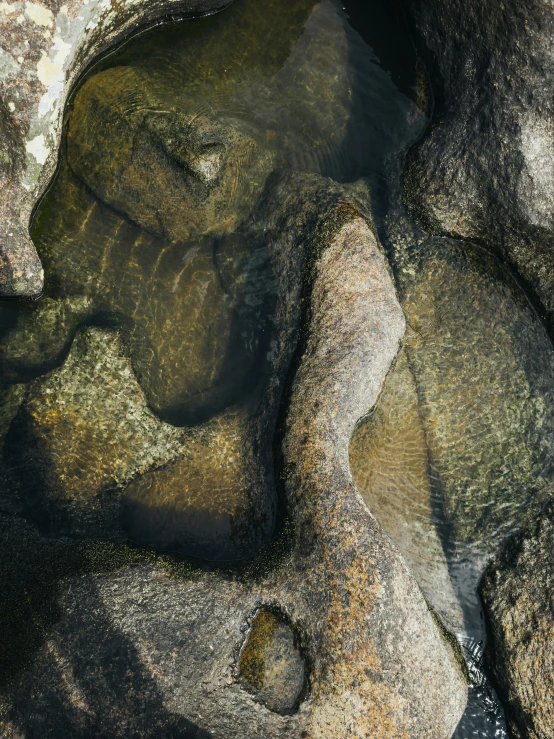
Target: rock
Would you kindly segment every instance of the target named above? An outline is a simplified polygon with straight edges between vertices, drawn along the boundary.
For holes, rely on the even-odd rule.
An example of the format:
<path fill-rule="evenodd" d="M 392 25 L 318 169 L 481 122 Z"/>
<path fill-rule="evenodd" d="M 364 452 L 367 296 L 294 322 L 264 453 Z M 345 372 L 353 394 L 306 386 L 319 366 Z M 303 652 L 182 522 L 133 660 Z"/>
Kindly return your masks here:
<path fill-rule="evenodd" d="M 254 47 L 273 35 L 278 20 L 287 30 L 279 41 L 268 40 L 273 51 L 266 70 L 288 75 L 287 50 L 294 45 L 297 95 L 309 104 L 304 89 L 314 79 L 307 66 L 326 24 L 341 21 L 329 3 L 310 17 L 306 38 L 299 38 L 312 6 L 291 7 L 285 17 L 275 2 L 262 19 L 247 2 L 229 14 L 200 23 L 197 37 L 190 26 L 191 46 L 167 62 L 142 69 L 139 55 L 129 67 L 121 63 L 92 75 L 76 93 L 67 115 L 67 146 L 63 147 L 59 173 L 39 209 L 33 231 L 45 268 L 47 297 L 22 314 L 0 349 L 3 380 L 17 383 L 35 378 L 6 443 L 7 476 L 3 494 L 9 509 L 35 520 L 49 535 L 120 537 L 125 534 L 145 546 L 169 549 L 212 560 L 240 559 L 252 555 L 271 535 L 276 517 L 272 445 L 282 389 L 296 340 L 306 250 L 316 227 L 341 201 L 354 204 L 368 197 L 363 186 L 344 187 L 314 174 L 270 173 L 276 163 L 263 119 L 253 129 L 240 119 L 222 116 L 218 106 L 222 85 L 233 107 L 245 73 L 251 74 L 253 50 L 237 46 L 237 37 L 257 30 Z M 196 116 L 194 89 L 203 80 L 202 99 L 214 100 L 210 117 Z M 204 63 L 216 37 L 222 44 L 209 75 Z M 346 70 L 346 38 L 334 29 L 341 66 Z M 347 123 L 347 100 L 340 100 L 333 121 Z M 333 110 L 331 94 L 322 110 Z"/>
<path fill-rule="evenodd" d="M 270 173 L 277 168 L 298 168 L 298 158 L 315 160 L 302 163 L 301 170 L 321 171 L 332 149 L 340 146 L 346 133 L 352 104 L 348 90 L 348 42 L 339 14 L 328 0 L 315 6 L 307 0 L 286 8 L 273 0 L 260 15 L 253 0 L 246 0 L 214 18 L 192 24 L 175 39 L 167 33 L 165 54 L 161 55 L 154 36 L 144 42 L 154 59 L 146 52 L 124 50 L 95 71 L 78 90 L 67 115 L 67 162 L 73 173 L 102 201 L 110 205 L 146 230 L 173 241 L 194 239 L 207 234 L 218 236 L 232 232 L 249 216 Z M 110 156 L 98 156 L 98 151 L 110 152 Z"/>
<path fill-rule="evenodd" d="M 6 338 L 2 356 L 5 376 L 10 379 L 21 377 L 21 354 L 28 356 L 27 377 L 34 364 L 37 372 L 61 360 L 78 324 L 91 319 L 115 322 L 126 329 L 133 366 L 150 404 L 162 418 L 178 424 L 197 422 L 225 407 L 251 382 L 251 375 L 265 348 L 263 337 L 271 316 L 273 265 L 266 245 L 251 229 L 219 239 L 208 238 L 194 242 L 173 242 L 149 234 L 94 199 L 65 171 L 51 194 L 41 228 L 40 250 L 52 299 L 43 302 Z M 257 310 L 264 314 L 255 324 L 253 316 Z M 42 342 L 50 334 L 51 342 Z"/>
<path fill-rule="evenodd" d="M 291 528 L 272 547 L 238 574 L 219 572 L 192 573 L 172 558 L 161 559 L 135 549 L 132 556 L 111 556 L 119 564 L 110 570 L 97 550 L 98 569 L 74 566 L 81 554 L 69 558 L 74 570 L 60 569 L 59 613 L 28 669 L 3 689 L 1 701 L 4 730 L 43 737 L 111 733 L 120 736 L 157 736 L 173 732 L 199 736 L 325 739 L 361 737 L 446 739 L 452 735 L 465 705 L 467 686 L 452 646 L 436 623 L 402 558 L 368 511 L 350 478 L 347 443 L 357 419 L 376 399 L 405 327 L 385 260 L 366 221 L 349 205 L 332 210 L 312 241 L 310 271 L 313 281 L 306 295 L 306 323 L 283 430 L 283 478 Z M 271 710 L 241 685 L 239 661 L 254 633 L 252 618 L 261 610 L 280 614 L 297 637 L 308 672 L 309 690 L 302 694 L 297 712 L 287 715 Z M 263 669 L 270 686 L 282 672 Z M 285 664 L 292 667 L 289 636 Z M 263 651 L 272 665 L 272 655 L 271 644 Z"/>
<path fill-rule="evenodd" d="M 197 116 L 195 103 L 188 98 L 179 107 L 179 99 L 172 101 L 179 113 L 170 114 L 154 112 L 161 107 L 150 77 L 129 67 L 116 67 L 93 75 L 79 90 L 68 118 L 67 159 L 72 171 L 102 200 L 148 231 L 175 241 L 187 241 L 208 233 L 218 236 L 234 231 L 249 214 L 274 166 L 275 155 L 267 145 L 264 131 L 257 135 L 238 120 Z M 98 157 L 98 149 L 112 153 L 110 157 Z M 129 98 L 134 101 L 130 111 Z"/>
<path fill-rule="evenodd" d="M 282 714 L 292 713 L 296 707 L 305 685 L 305 662 L 296 643 L 294 633 L 284 617 L 271 611 L 260 609 L 253 618 L 250 630 L 241 650 L 237 670 L 242 684 L 254 694 L 256 698 L 273 711 Z"/>
<path fill-rule="evenodd" d="M 276 501 L 273 484 L 271 444 L 261 444 L 255 419 L 243 408 L 233 408 L 198 426 L 188 429 L 181 437 L 182 454 L 167 465 L 141 475 L 127 485 L 122 493 L 121 517 L 124 529 L 130 538 L 144 546 L 178 551 L 212 560 L 230 560 L 248 557 L 265 543 L 273 531 L 276 514 Z"/>
<path fill-rule="evenodd" d="M 28 307 L 27 311 L 20 313 L 17 317 L 17 330 L 10 337 L 10 330 L 3 336 L 4 342 L 0 348 L 0 357 L 2 377 L 7 382 L 27 381 L 55 367 L 68 352 L 73 336 L 79 325 L 90 312 L 91 302 L 87 296 L 70 296 L 57 299 L 46 297 Z"/>
<path fill-rule="evenodd" d="M 550 505 L 532 528 L 508 542 L 502 553 L 491 565 L 486 572 L 480 588 L 485 610 L 489 637 L 486 648 L 486 664 L 492 675 L 504 705 L 512 737 L 519 739 L 545 739 L 554 735 L 554 720 L 551 711 L 554 695 L 552 640 L 554 631 L 554 564 L 553 560 L 554 540 L 553 510 Z"/>
<path fill-rule="evenodd" d="M 435 61 L 432 70 L 436 102 L 433 120 L 426 134 L 410 153 L 406 174 L 406 195 L 411 205 L 436 233 L 479 239 L 513 265 L 538 297 L 551 322 L 553 309 L 554 165 L 554 73 L 552 65 L 554 17 L 550 0 L 535 0 L 523 6 L 516 0 L 499 3 L 494 0 L 465 0 L 455 3 L 445 0 L 409 0 L 407 4 L 419 36 Z"/>
<path fill-rule="evenodd" d="M 273 99 L 286 87 L 285 106 L 274 105 L 274 114 L 286 115 L 289 126 L 287 139 L 273 120 L 261 160 L 256 133 L 237 125 L 232 115 L 218 128 L 211 117 L 196 122 L 196 130 L 190 131 L 191 114 L 175 111 L 165 121 L 159 110 L 147 115 L 139 130 L 139 142 L 158 141 L 157 159 L 169 158 L 174 164 L 173 179 L 167 181 L 167 187 L 184 191 L 179 176 L 189 181 L 189 204 L 198 210 L 199 199 L 208 193 L 215 177 L 226 181 L 232 202 L 236 202 L 236 172 L 223 150 L 232 145 L 252 161 L 250 184 L 255 191 L 261 186 L 270 160 L 266 156 L 269 139 L 289 141 L 305 136 L 306 126 L 297 126 L 299 111 L 287 110 L 286 103 L 296 85 L 296 100 L 308 89 L 326 90 L 328 95 L 302 99 L 303 110 L 323 115 L 323 125 L 310 127 L 316 163 L 320 164 L 329 152 L 330 140 L 340 145 L 347 123 L 350 102 L 345 81 L 348 51 L 344 35 L 339 49 L 331 44 L 342 22 L 329 1 L 314 11 L 311 32 L 301 34 L 313 7 L 309 2 L 296 3 L 284 12 L 281 3 L 268 4 L 262 15 L 247 1 L 225 14 L 225 20 L 209 18 L 204 24 L 209 33 L 195 33 L 181 47 L 190 76 L 187 94 L 196 90 L 197 98 L 192 115 L 195 119 L 199 103 L 204 104 L 206 78 L 228 89 L 233 75 L 238 78 L 255 59 L 258 68 L 266 66 L 271 76 L 284 64 L 284 73 L 276 77 L 272 92 L 263 91 L 266 101 Z M 0 205 L 0 221 L 4 228 L 0 235 L 2 295 L 39 295 L 44 283 L 41 264 L 28 232 L 30 218 L 39 197 L 45 192 L 56 169 L 65 106 L 75 82 L 93 61 L 134 31 L 168 17 L 211 14 L 229 4 L 224 0 L 200 0 L 121 3 L 104 8 L 102 2 L 74 0 L 59 7 L 48 0 L 45 4 L 33 3 L 24 12 L 13 4 L 0 12 L 0 137 L 5 158 L 0 163 L 3 196 Z M 230 226 L 225 214 L 227 204 L 220 186 L 213 198 L 208 197 L 210 215 L 222 228 Z M 151 150 L 124 179 L 128 185 L 146 172 L 149 178 L 157 171 Z M 187 130 L 187 149 L 167 143 L 171 132 Z M 166 200 L 167 218 L 182 232 L 177 211 L 170 217 L 171 203 Z M 341 125 L 328 107 L 340 98 Z M 206 227 L 206 208 L 200 208 L 195 228 Z M 140 209 L 141 196 L 135 201 L 135 212 L 152 222 Z M 290 55 L 297 69 L 293 74 L 285 63 Z M 150 71 L 150 89 L 156 89 L 157 82 Z M 320 62 L 318 72 L 313 65 L 314 54 Z M 241 194 L 245 194 L 247 182 L 242 183 Z M 183 93 L 186 87 L 174 80 Z M 239 48 L 233 59 L 228 53 Z M 162 111 L 167 100 L 159 101 Z M 214 23 L 220 30 L 212 34 Z M 118 126 L 120 136 L 126 126 Z M 94 165 L 88 174 L 94 178 Z M 338 87 L 344 91 L 337 99 Z M 343 74 L 335 74 L 340 65 Z"/>
<path fill-rule="evenodd" d="M 415 584 L 389 540 L 376 524 L 351 481 L 347 446 L 354 426 L 363 410 L 374 403 L 393 355 L 376 349 L 376 342 L 388 341 L 393 329 L 397 341 L 405 327 L 395 302 L 385 265 L 378 251 L 368 249 L 373 239 L 362 221 L 355 219 L 339 231 L 316 265 L 309 329 L 293 390 L 284 441 L 284 458 L 291 466 L 286 489 L 300 547 L 315 564 L 304 567 L 306 591 L 318 617 L 327 626 L 314 628 L 310 641 L 318 657 L 312 664 L 312 680 L 318 700 L 310 720 L 313 737 L 381 735 L 450 736 L 465 705 L 466 694 L 459 668 L 428 661 L 431 653 L 439 654 L 435 647 L 423 647 L 427 637 L 442 639 L 438 631 L 422 624 L 433 619 L 418 591 L 420 606 L 416 609 L 411 582 Z M 438 670 L 452 687 L 446 707 L 434 676 Z M 425 706 L 416 696 L 420 673 L 427 689 Z M 345 624 L 362 617 L 365 626 L 345 629 Z M 399 668 L 406 657 L 415 670 Z M 350 305 L 347 315 L 341 310 L 344 304 Z M 391 682 L 381 680 L 385 674 L 391 675 Z M 424 679 L 418 669 L 429 670 Z M 348 716 L 346 732 L 342 716 Z M 340 529 L 340 544 L 334 535 Z M 394 552 L 395 565 L 388 557 Z M 373 573 L 366 566 L 372 561 Z"/>
<path fill-rule="evenodd" d="M 115 535 L 119 529 L 119 508 L 114 489 L 155 465 L 160 465 L 182 452 L 182 430 L 163 422 L 152 413 L 137 382 L 120 336 L 117 332 L 88 328 L 79 332 L 63 366 L 32 382 L 7 437 L 5 457 L 9 471 L 7 485 L 12 494 L 16 493 L 18 509 L 40 524 L 43 529 L 53 534 L 70 534 L 87 537 Z"/>
<path fill-rule="evenodd" d="M 463 615 L 452 586 L 442 542 L 438 532 L 442 515 L 440 493 L 433 489 L 429 467 L 429 457 L 423 424 L 420 415 L 416 385 L 404 350 L 401 350 L 392 369 L 387 376 L 384 387 L 375 406 L 355 429 L 349 448 L 349 457 L 353 480 L 369 509 L 400 551 L 418 582 L 428 602 L 454 632 L 463 632 Z"/>
<path fill-rule="evenodd" d="M 75 82 L 94 59 L 135 30 L 175 13 L 199 15 L 221 9 L 226 3 L 219 0 L 188 0 L 184 3 L 173 0 L 144 1 L 106 5 L 98 0 L 87 2 L 72 0 L 62 5 L 47 0 L 43 3 L 7 4 L 0 12 L 0 45 L 2 52 L 0 67 L 0 139 L 5 156 L 0 168 L 2 195 L 0 202 L 0 277 L 2 294 L 7 296 L 40 294 L 43 286 L 42 268 L 28 231 L 31 214 L 37 200 L 46 188 L 56 169 L 65 103 Z"/>
<path fill-rule="evenodd" d="M 408 327 L 405 349 L 418 390 L 419 408 L 429 452 L 431 473 L 450 529 L 449 555 L 461 563 L 471 560 L 473 572 L 461 573 L 466 588 L 471 579 L 476 586 L 486 562 L 498 550 L 504 539 L 518 529 L 524 528 L 552 496 L 553 469 L 551 451 L 554 434 L 554 397 L 553 347 L 545 328 L 509 270 L 483 248 L 467 242 L 429 238 L 398 220 L 390 232 L 395 268 Z"/>
<path fill-rule="evenodd" d="M 2 354 L 5 378 L 20 380 L 36 374 L 8 436 L 4 457 L 7 470 L 2 496 L 10 510 L 29 517 L 51 535 L 114 537 L 128 536 L 144 546 L 173 550 L 211 560 L 233 560 L 250 556 L 271 536 L 276 517 L 272 443 L 283 383 L 295 345 L 306 247 L 314 235 L 314 225 L 342 201 L 358 202 L 351 191 L 314 175 L 285 175 L 272 179 L 271 188 L 239 233 L 194 244 L 169 243 L 136 228 L 77 188 L 70 172 L 64 172 L 54 201 L 74 192 L 74 209 L 47 208 L 44 245 L 46 273 L 62 297 L 48 298 L 22 317 L 5 339 Z M 61 366 L 42 376 L 43 369 L 62 362 Z M 104 326 L 77 330 L 81 323 Z"/>

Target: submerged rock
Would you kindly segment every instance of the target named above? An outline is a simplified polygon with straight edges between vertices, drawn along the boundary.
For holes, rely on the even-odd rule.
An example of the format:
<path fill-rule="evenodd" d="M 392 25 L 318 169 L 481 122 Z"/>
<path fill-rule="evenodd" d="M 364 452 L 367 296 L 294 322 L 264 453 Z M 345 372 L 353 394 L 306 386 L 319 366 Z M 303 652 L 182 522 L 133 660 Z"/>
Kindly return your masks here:
<path fill-rule="evenodd" d="M 96 200 L 65 169 L 50 196 L 41 225 L 44 235 L 40 245 L 50 290 L 53 294 L 22 319 L 4 343 L 2 354 L 4 374 L 8 379 L 24 378 L 60 361 L 78 325 L 90 319 L 119 325 L 125 332 L 133 366 L 150 405 L 163 418 L 180 425 L 202 420 L 234 401 L 251 381 L 256 363 L 263 365 L 275 296 L 275 268 L 267 245 L 252 228 L 220 239 L 206 238 L 191 242 L 173 242 L 149 234 Z"/>
<path fill-rule="evenodd" d="M 552 495 L 554 479 L 552 444 L 554 436 L 554 349 L 542 322 L 509 272 L 483 248 L 472 244 L 407 235 L 401 228 L 391 230 L 395 266 L 408 328 L 405 346 L 417 387 L 419 407 L 429 451 L 431 473 L 443 502 L 444 514 L 451 528 L 450 536 L 457 558 L 469 557 L 475 564 L 475 579 L 486 560 L 497 551 L 505 537 L 528 524 Z"/>
<path fill-rule="evenodd" d="M 179 112 L 161 110 L 150 76 L 131 67 L 116 67 L 93 75 L 78 91 L 68 119 L 67 160 L 71 169 L 102 201 L 127 214 L 132 221 L 149 231 L 174 241 L 186 241 L 207 233 L 219 235 L 233 231 L 248 215 L 275 164 L 275 154 L 269 145 L 267 134 L 230 117 L 198 116 L 193 100 L 188 101 Z M 114 153 L 109 157 L 98 157 L 98 148 Z"/>
<path fill-rule="evenodd" d="M 486 663 L 493 676 L 505 708 L 512 736 L 523 739 L 545 739 L 554 735 L 554 718 L 552 712 L 554 697 L 554 657 L 552 649 L 554 629 L 554 538 L 553 509 L 550 505 L 531 529 L 508 542 L 502 553 L 486 571 L 480 589 L 484 604 L 489 636 L 486 649 Z"/>
<path fill-rule="evenodd" d="M 305 662 L 296 644 L 295 635 L 285 619 L 272 611 L 259 610 L 253 620 L 246 641 L 242 647 L 237 667 L 241 683 L 259 700 L 275 712 L 284 714 L 291 713 L 296 707 L 305 684 Z"/>
<path fill-rule="evenodd" d="M 209 559 L 237 559 L 249 556 L 271 535 L 276 516 L 272 445 L 282 387 L 296 343 L 306 250 L 323 218 L 340 202 L 355 204 L 365 187 L 342 187 L 315 174 L 290 174 L 292 154 L 309 144 L 317 155 L 310 169 L 320 171 L 323 159 L 344 138 L 351 103 L 348 91 L 348 44 L 340 16 L 332 3 L 297 3 L 285 9 L 271 1 L 262 15 L 246 0 L 222 15 L 174 30 L 173 56 L 157 50 L 157 61 L 123 49 L 102 64 L 76 92 L 67 111 L 66 137 L 57 178 L 41 205 L 34 229 L 47 280 L 47 297 L 24 316 L 5 339 L 0 351 L 3 379 L 16 383 L 36 377 L 11 429 L 6 448 L 9 472 L 4 491 L 12 509 L 31 517 L 51 534 L 121 536 L 123 532 L 145 546 L 168 548 Z M 116 328 L 117 338 L 88 328 L 71 346 L 80 325 Z M 320 95 L 322 81 L 332 67 L 333 81 Z M 322 55 L 321 39 L 330 41 Z"/>
<path fill-rule="evenodd" d="M 244 558 L 262 546 L 272 533 L 277 508 L 273 485 L 271 445 L 259 438 L 259 424 L 243 408 L 229 410 L 198 426 L 187 430 L 181 436 L 182 453 L 164 466 L 141 475 L 126 486 L 122 493 L 121 519 L 124 530 L 130 538 L 144 546 L 178 551 L 212 560 L 228 560 Z"/>
<path fill-rule="evenodd" d="M 31 383 L 7 436 L 4 460 L 8 468 L 7 485 L 16 499 L 17 508 L 51 534 L 70 534 L 87 537 L 116 535 L 119 529 L 119 505 L 114 489 L 155 464 L 163 464 L 182 451 L 182 430 L 163 422 L 152 413 L 136 380 L 120 334 L 115 331 L 89 327 L 78 332 L 64 365 Z"/>
<path fill-rule="evenodd" d="M 71 294 L 56 301 L 49 299 L 22 317 L 3 343 L 3 367 L 6 378 L 23 379 L 61 361 L 61 366 L 32 381 L 8 435 L 4 457 L 8 472 L 2 488 L 9 509 L 30 517 L 52 535 L 119 537 L 126 535 L 144 546 L 169 549 L 208 559 L 230 560 L 248 557 L 266 541 L 274 527 L 277 505 L 273 474 L 273 437 L 283 384 L 295 343 L 300 313 L 306 248 L 317 233 L 314 226 L 340 202 L 357 202 L 351 190 L 313 175 L 292 175 L 275 178 L 252 218 L 239 233 L 187 247 L 188 260 L 176 275 L 174 250 L 180 256 L 180 243 L 165 245 L 92 200 L 87 212 L 78 209 L 56 213 L 46 252 L 47 273 Z M 56 237 L 66 229 L 70 233 L 61 246 Z M 79 330 L 70 344 L 78 324 L 100 324 Z M 70 174 L 63 184 L 73 185 Z"/>
<path fill-rule="evenodd" d="M 451 582 L 442 541 L 437 530 L 442 522 L 441 503 L 437 491 L 433 490 L 429 467 L 430 463 L 423 424 L 420 414 L 416 385 L 404 350 L 401 350 L 393 367 L 387 377 L 377 404 L 355 429 L 349 448 L 350 465 L 353 479 L 369 509 L 400 551 L 417 580 L 427 600 L 453 630 L 463 631 L 463 616 Z"/>
<path fill-rule="evenodd" d="M 348 442 L 357 419 L 376 399 L 405 327 L 384 258 L 366 222 L 352 209 L 341 206 L 332 213 L 314 240 L 313 282 L 298 369 L 295 373 L 283 436 L 284 483 L 291 524 L 290 540 L 282 539 L 277 559 L 258 558 L 239 578 L 222 573 L 182 574 L 175 563 L 137 561 L 138 567 L 123 562 L 118 572 L 67 573 L 59 599 L 59 615 L 29 668 L 15 681 L 2 686 L 2 730 L 44 736 L 99 734 L 152 737 L 173 732 L 212 737 L 340 739 L 361 737 L 446 739 L 451 736 L 466 703 L 467 685 L 453 648 L 436 623 L 403 560 L 368 511 L 352 483 L 348 463 Z M 261 610 L 282 613 L 296 634 L 306 660 L 309 687 L 295 713 L 286 716 L 269 708 L 242 686 L 236 670 L 252 615 Z M 265 649 L 264 677 L 274 686 L 284 673 L 266 669 L 282 651 Z M 286 665 L 290 665 L 290 637 L 285 638 Z"/>
<path fill-rule="evenodd" d="M 200 15 L 219 10 L 227 4 L 226 0 L 153 0 L 107 5 L 99 0 L 69 0 L 61 6 L 48 2 L 31 4 L 14 13 L 15 6 L 8 4 L 0 10 L 0 43 L 2 47 L 0 69 L 0 142 L 3 155 L 0 162 L 0 180 L 3 188 L 0 203 L 0 293 L 5 296 L 38 295 L 44 284 L 42 267 L 29 234 L 29 222 L 38 197 L 46 188 L 56 169 L 62 129 L 63 109 L 75 82 L 94 59 L 137 29 L 156 22 L 174 13 Z"/>

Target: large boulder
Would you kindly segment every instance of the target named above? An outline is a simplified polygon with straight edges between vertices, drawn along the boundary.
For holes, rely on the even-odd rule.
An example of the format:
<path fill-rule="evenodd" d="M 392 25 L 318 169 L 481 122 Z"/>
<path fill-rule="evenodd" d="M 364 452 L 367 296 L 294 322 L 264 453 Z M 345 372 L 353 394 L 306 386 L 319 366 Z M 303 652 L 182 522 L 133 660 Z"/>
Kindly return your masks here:
<path fill-rule="evenodd" d="M 409 203 L 430 227 L 438 233 L 481 240 L 499 252 L 513 265 L 535 293 L 551 321 L 554 307 L 553 272 L 554 222 L 554 69 L 552 63 L 554 31 L 554 15 L 550 0 L 533 0 L 524 5 L 516 0 L 499 3 L 495 0 L 408 0 L 407 5 L 422 46 L 426 47 L 435 94 L 434 116 L 426 134 L 409 155 L 406 173 L 406 195 Z"/>
<path fill-rule="evenodd" d="M 448 739 L 454 730 L 465 707 L 467 688 L 459 657 L 429 609 L 404 561 L 368 510 L 351 480 L 347 447 L 356 420 L 375 402 L 404 330 L 404 322 L 384 258 L 367 223 L 352 206 L 340 206 L 325 220 L 312 242 L 311 285 L 306 297 L 305 326 L 282 434 L 282 474 L 290 524 L 273 546 L 238 575 L 222 572 L 195 573 L 172 558 L 157 558 L 139 549 L 123 556 L 112 549 L 109 568 L 99 546 L 60 560 L 57 607 L 50 612 L 49 629 L 39 627 L 28 668 L 3 686 L 1 703 L 4 734 L 33 736 L 90 735 L 152 737 L 164 732 L 191 736 L 338 739 L 357 737 Z M 28 530 L 15 539 L 15 544 L 33 538 L 27 557 L 49 543 Z M 290 693 L 274 692 L 286 675 Z M 51 558 L 37 557 L 42 571 Z M 47 576 L 48 596 L 55 590 Z M 75 566 L 85 556 L 88 566 Z"/>
<path fill-rule="evenodd" d="M 502 553 L 491 565 L 485 574 L 480 588 L 485 610 L 489 636 L 486 649 L 486 661 L 505 707 L 512 737 L 519 739 L 545 739 L 554 736 L 554 718 L 552 712 L 554 697 L 554 667 L 552 645 L 554 630 L 554 540 L 553 508 L 549 506 L 533 527 L 509 542 Z"/>

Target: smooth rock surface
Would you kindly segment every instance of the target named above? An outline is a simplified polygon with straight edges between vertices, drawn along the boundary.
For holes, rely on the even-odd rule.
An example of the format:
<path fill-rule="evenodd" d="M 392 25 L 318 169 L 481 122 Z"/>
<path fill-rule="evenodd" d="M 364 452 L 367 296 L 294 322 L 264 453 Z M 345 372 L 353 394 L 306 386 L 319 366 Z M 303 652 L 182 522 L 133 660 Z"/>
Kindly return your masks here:
<path fill-rule="evenodd" d="M 481 240 L 497 251 L 514 266 L 533 290 L 552 321 L 554 302 L 553 278 L 554 226 L 554 14 L 550 0 L 532 0 L 524 4 L 514 0 L 500 3 L 494 0 L 407 0 L 406 5 L 420 40 L 433 60 L 429 65 L 435 94 L 434 116 L 426 134 L 410 153 L 406 171 L 406 197 L 412 207 L 435 232 Z"/>
<path fill-rule="evenodd" d="M 554 351 L 548 332 L 511 272 L 482 246 L 468 242 L 427 236 L 399 213 L 389 219 L 389 237 L 400 299 L 408 325 L 405 349 L 415 381 L 419 411 L 429 452 L 430 474 L 446 522 L 449 526 L 447 552 L 452 562 L 459 561 L 462 586 L 474 591 L 487 561 L 499 550 L 505 538 L 528 525 L 552 496 L 554 476 L 551 450 L 554 437 Z"/>
<path fill-rule="evenodd" d="M 554 654 L 552 648 L 554 633 L 554 540 L 553 508 L 549 505 L 534 527 L 523 534 L 509 541 L 502 554 L 494 560 L 484 577 L 480 589 L 484 604 L 489 636 L 486 649 L 486 663 L 494 678 L 500 696 L 504 703 L 512 737 L 519 739 L 547 739 L 554 736 L 554 718 L 552 712 L 554 697 Z"/>
<path fill-rule="evenodd" d="M 440 631 L 403 559 L 368 511 L 350 477 L 347 446 L 356 420 L 375 402 L 405 327 L 385 260 L 368 225 L 350 205 L 333 211 L 316 235 L 310 272 L 313 281 L 306 307 L 307 321 L 283 430 L 283 474 L 291 526 L 289 543 L 282 539 L 278 560 L 253 562 L 241 577 L 215 573 L 185 575 L 157 561 L 122 567 L 114 573 L 71 575 L 61 585 L 60 611 L 28 671 L 2 688 L 2 727 L 5 734 L 48 737 L 91 735 L 156 737 L 159 733 L 207 737 L 343 739 L 347 737 L 446 739 L 451 736 L 465 706 L 467 685 L 450 643 Z M 262 606 L 279 609 L 297 633 L 309 667 L 309 689 L 296 714 L 285 716 L 271 711 L 241 687 L 234 670 L 251 616 Z"/>

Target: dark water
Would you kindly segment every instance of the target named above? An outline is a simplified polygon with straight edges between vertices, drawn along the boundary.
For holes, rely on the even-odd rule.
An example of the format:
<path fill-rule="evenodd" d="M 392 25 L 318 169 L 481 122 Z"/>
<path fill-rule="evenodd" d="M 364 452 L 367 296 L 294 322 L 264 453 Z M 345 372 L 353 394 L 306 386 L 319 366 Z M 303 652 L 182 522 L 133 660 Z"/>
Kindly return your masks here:
<path fill-rule="evenodd" d="M 206 551 L 233 558 L 231 522 L 247 503 L 230 497 L 232 490 L 266 485 L 266 471 L 253 481 L 244 477 L 245 443 L 264 401 L 268 379 L 273 369 L 278 293 L 269 250 L 256 220 L 256 206 L 278 172 L 305 172 L 369 191 L 375 221 L 389 249 L 409 327 L 405 348 L 378 407 L 353 438 L 353 471 L 370 507 L 410 562 L 431 605 L 446 612 L 466 654 L 474 684 L 456 739 L 507 737 L 502 711 L 479 665 L 485 633 L 476 587 L 489 550 L 481 551 L 481 538 L 493 541 L 500 517 L 468 515 L 477 529 L 462 525 L 457 503 L 472 485 L 460 491 L 460 481 L 476 475 L 467 458 L 491 446 L 486 472 L 518 442 L 500 439 L 497 446 L 459 421 L 461 416 L 472 421 L 469 365 L 456 358 L 461 345 L 480 382 L 511 345 L 512 366 L 530 379 L 510 407 L 531 395 L 537 407 L 548 400 L 550 378 L 542 378 L 519 337 L 532 327 L 530 343 L 550 348 L 518 290 L 486 256 L 467 256 L 463 248 L 444 259 L 436 245 L 419 245 L 398 207 L 400 161 L 427 124 L 430 105 L 424 72 L 395 3 L 267 0 L 261 14 L 257 0 L 238 0 L 220 15 L 159 26 L 136 37 L 96 65 L 84 79 L 67 107 L 59 172 L 36 213 L 32 234 L 46 270 L 45 296 L 36 305 L 2 306 L 0 432 L 5 436 L 3 511 L 49 519 L 49 533 L 95 536 L 123 492 L 135 507 L 144 504 L 145 491 L 154 502 L 127 526 L 145 545 L 179 549 L 175 521 L 193 520 L 201 544 L 214 528 L 219 532 Z M 489 364 L 478 366 L 480 322 L 467 332 L 468 303 L 485 325 L 500 298 L 510 309 L 510 323 L 498 330 Z M 495 429 L 503 423 L 506 404 L 494 399 L 505 380 L 500 373 L 486 398 Z M 503 486 L 485 485 L 477 506 L 488 511 Z M 189 498 L 182 499 L 182 454 L 188 448 Z M 516 493 L 506 530 L 516 529 L 522 501 Z M 446 423 L 430 438 L 434 410 L 440 405 Z M 533 470 L 546 464 L 539 450 L 529 463 L 533 480 L 545 481 Z M 258 521 L 253 546 L 270 534 L 271 526 Z M 524 470 L 510 478 L 510 490 L 529 481 Z M 442 381 L 449 373 L 466 379 L 465 385 Z M 207 506 L 206 489 L 222 491 Z M 29 511 L 20 500 L 43 501 Z M 157 529 L 144 533 L 144 525 L 155 518 Z M 268 493 L 267 520 L 275 513 Z M 470 439 L 469 448 L 460 450 L 460 439 Z M 30 459 L 17 451 L 31 447 Z"/>

